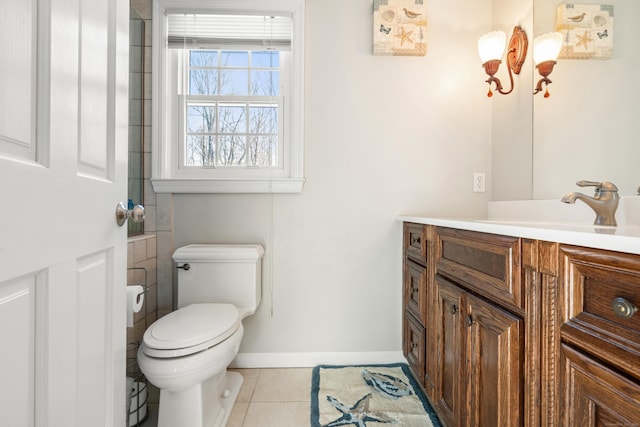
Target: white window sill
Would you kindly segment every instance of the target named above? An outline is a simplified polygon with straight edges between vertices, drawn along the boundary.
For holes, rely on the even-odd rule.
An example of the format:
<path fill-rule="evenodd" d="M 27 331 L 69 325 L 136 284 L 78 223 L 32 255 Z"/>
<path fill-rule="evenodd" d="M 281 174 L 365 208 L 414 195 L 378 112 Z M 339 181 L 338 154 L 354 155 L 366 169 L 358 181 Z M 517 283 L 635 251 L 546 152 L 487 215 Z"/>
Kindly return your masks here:
<path fill-rule="evenodd" d="M 304 182 L 304 178 L 284 178 L 270 179 L 266 178 L 246 179 L 190 179 L 186 178 L 174 179 L 166 179 L 152 178 L 151 180 L 153 187 L 155 193 L 208 193 L 212 194 L 221 193 L 301 193 Z"/>

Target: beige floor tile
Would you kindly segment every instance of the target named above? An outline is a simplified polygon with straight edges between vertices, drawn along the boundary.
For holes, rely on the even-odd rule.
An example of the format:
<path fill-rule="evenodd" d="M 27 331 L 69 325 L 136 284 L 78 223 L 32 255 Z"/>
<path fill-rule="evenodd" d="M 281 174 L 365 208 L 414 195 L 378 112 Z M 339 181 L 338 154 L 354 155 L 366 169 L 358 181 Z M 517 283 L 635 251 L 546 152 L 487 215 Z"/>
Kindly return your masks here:
<path fill-rule="evenodd" d="M 229 419 L 226 427 L 243 427 L 246 414 L 250 404 L 243 402 L 236 402 L 233 408 Z"/>
<path fill-rule="evenodd" d="M 244 421 L 243 427 L 301 427 L 309 425 L 310 421 L 310 409 L 309 402 L 251 402 Z"/>
<path fill-rule="evenodd" d="M 244 375 L 244 382 L 229 419 L 227 427 L 303 427 L 309 425 L 310 407 L 311 368 L 288 368 L 284 369 L 232 369 Z M 144 422 L 143 427 L 157 427 L 157 405 L 150 405 L 151 416 Z"/>
<path fill-rule="evenodd" d="M 228 370 L 240 373 L 244 379 L 243 384 L 238 396 L 237 402 L 250 402 L 252 398 L 259 375 L 260 371 L 259 369 L 232 369 Z"/>
<path fill-rule="evenodd" d="M 309 402 L 310 400 L 311 376 L 312 368 L 289 368 L 285 369 L 261 369 L 259 374 L 251 402 L 298 402 L 302 401 Z"/>

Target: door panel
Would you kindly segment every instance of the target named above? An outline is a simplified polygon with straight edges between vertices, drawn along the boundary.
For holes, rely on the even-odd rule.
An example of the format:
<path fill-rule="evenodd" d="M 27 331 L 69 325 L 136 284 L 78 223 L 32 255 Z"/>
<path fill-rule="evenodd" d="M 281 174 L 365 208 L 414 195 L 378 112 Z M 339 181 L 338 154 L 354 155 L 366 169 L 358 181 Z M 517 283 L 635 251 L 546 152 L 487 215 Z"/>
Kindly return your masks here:
<path fill-rule="evenodd" d="M 33 426 L 33 421 L 35 362 L 35 277 L 28 276 L 0 284 L 0 341 L 2 345 L 0 352 L 2 363 L 0 363 L 0 377 L 4 386 L 0 387 L 0 419 L 16 420 L 10 425 L 23 426 Z"/>
<path fill-rule="evenodd" d="M 468 426 L 479 426 L 514 427 L 523 425 L 522 409 L 523 383 L 522 377 L 523 355 L 520 351 L 523 347 L 523 320 L 503 310 L 492 304 L 467 294 L 468 312 L 467 324 L 468 328 L 467 343 L 467 370 L 469 374 L 469 415 Z"/>
<path fill-rule="evenodd" d="M 436 322 L 438 330 L 438 343 L 437 347 L 438 363 L 436 386 L 435 393 L 437 405 L 446 425 L 457 425 L 454 420 L 461 420 L 460 393 L 464 389 L 463 374 L 463 366 L 461 366 L 463 348 L 462 333 L 462 324 L 461 320 L 464 316 L 464 307 L 465 303 L 463 298 L 464 292 L 459 288 L 440 276 L 436 276 L 436 283 L 438 291 L 438 318 Z"/>
<path fill-rule="evenodd" d="M 125 381 L 126 227 L 118 227 L 115 220 L 115 204 L 126 199 L 128 88 L 128 37 L 129 1 L 122 0 L 2 0 L 0 10 L 0 48 L 0 90 L 20 88 L 19 95 L 0 100 L 0 180 L 3 184 L 3 205 L 0 214 L 0 339 L 12 345 L 2 347 L 2 361 L 0 375 L 0 423 L 13 426 L 120 426 L 125 424 Z M 28 152 L 17 153 L 13 146 L 28 146 Z M 26 121 L 6 119 L 16 112 Z M 5 78 L 6 68 L 16 76 L 15 80 Z M 20 28 L 15 25 L 18 15 L 22 17 Z M 5 356 L 14 360 L 13 364 L 5 363 Z"/>
<path fill-rule="evenodd" d="M 109 2 L 83 1 L 81 9 L 81 22 L 92 25 L 81 25 L 80 52 L 80 68 L 79 79 L 80 97 L 79 148 L 78 152 L 79 172 L 101 178 L 107 178 L 108 158 L 108 116 L 111 111 L 109 104 L 111 100 L 105 96 L 109 83 L 108 71 L 112 61 L 108 54 L 109 40 L 109 28 L 105 26 L 104 17 L 109 15 Z"/>
<path fill-rule="evenodd" d="M 109 312 L 110 304 L 105 304 L 105 297 L 112 293 L 108 279 L 108 272 L 111 268 L 111 261 L 108 251 L 97 254 L 82 258 L 77 263 L 77 278 L 76 287 L 77 317 L 76 335 L 79 342 L 76 361 L 78 398 L 78 409 L 77 413 L 78 425 L 90 425 L 101 419 L 105 419 L 105 401 L 111 397 L 105 392 L 111 388 L 111 379 L 108 373 L 111 351 L 111 346 L 104 334 L 96 334 L 95 331 L 110 331 Z"/>
<path fill-rule="evenodd" d="M 7 66 L 5 61 L 0 69 L 0 109 L 0 151 L 18 158 L 34 160 L 35 156 L 35 82 L 36 74 L 37 0 L 24 0 L 20 2 L 3 1 L 0 7 L 0 49 L 1 55 L 12 58 L 14 66 Z"/>

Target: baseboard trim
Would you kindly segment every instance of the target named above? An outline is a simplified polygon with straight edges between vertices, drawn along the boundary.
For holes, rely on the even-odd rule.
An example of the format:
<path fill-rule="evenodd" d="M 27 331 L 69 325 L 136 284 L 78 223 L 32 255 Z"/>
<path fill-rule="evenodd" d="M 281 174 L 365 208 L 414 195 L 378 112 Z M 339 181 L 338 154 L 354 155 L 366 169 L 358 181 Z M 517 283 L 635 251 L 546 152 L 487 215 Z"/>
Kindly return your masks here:
<path fill-rule="evenodd" d="M 407 363 L 401 351 L 389 351 L 387 352 L 328 352 L 306 353 L 239 353 L 232 363 L 230 367 L 235 368 L 276 368 L 299 367 L 313 367 L 320 364 L 335 365 L 372 364 Z"/>

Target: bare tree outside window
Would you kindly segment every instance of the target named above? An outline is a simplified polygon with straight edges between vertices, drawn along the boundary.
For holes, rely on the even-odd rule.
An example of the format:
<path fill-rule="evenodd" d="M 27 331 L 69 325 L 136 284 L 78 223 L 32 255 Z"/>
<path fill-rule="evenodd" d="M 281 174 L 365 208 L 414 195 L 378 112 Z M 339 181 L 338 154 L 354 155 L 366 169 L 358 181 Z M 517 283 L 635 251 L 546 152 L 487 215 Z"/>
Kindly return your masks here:
<path fill-rule="evenodd" d="M 278 128 L 280 73 L 279 53 L 275 51 L 247 51 L 191 50 L 188 55 L 188 94 L 185 107 L 186 125 L 184 159 L 185 166 L 213 167 L 278 167 Z"/>

